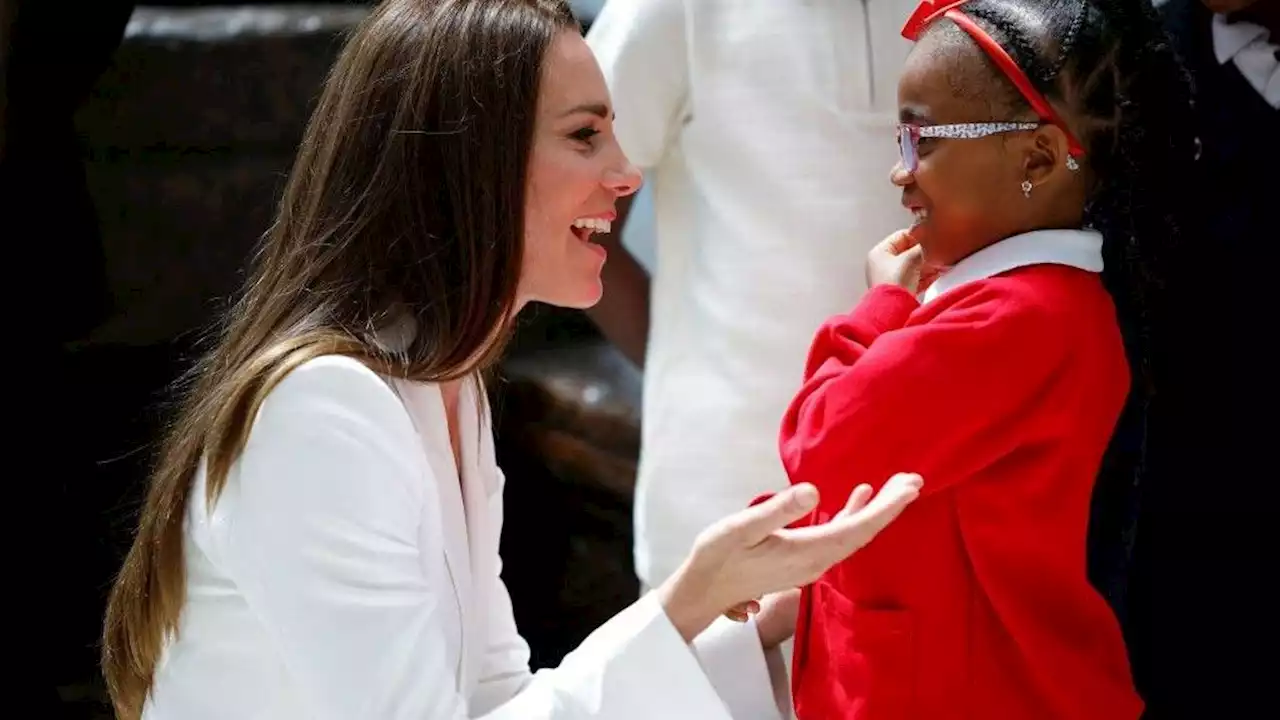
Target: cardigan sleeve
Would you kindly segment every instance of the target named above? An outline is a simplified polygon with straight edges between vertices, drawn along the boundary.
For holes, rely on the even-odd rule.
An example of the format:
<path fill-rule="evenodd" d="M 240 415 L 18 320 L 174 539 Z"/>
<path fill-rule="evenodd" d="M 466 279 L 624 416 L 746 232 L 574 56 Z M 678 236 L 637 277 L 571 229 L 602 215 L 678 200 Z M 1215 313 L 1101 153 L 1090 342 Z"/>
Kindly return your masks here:
<path fill-rule="evenodd" d="M 786 411 L 780 435 L 781 456 L 792 482 L 813 482 L 831 502 L 841 501 L 861 482 L 877 488 L 896 472 L 915 472 L 925 478 L 924 494 L 937 493 L 975 474 L 1027 437 L 1021 417 L 1036 410 L 1039 396 L 1068 355 L 1065 341 L 1035 304 L 1007 283 L 987 280 L 948 294 L 945 308 L 929 308 L 926 323 L 914 298 L 899 288 L 879 287 L 868 293 L 852 313 L 829 320 L 818 332 L 809 354 L 803 386 Z"/>

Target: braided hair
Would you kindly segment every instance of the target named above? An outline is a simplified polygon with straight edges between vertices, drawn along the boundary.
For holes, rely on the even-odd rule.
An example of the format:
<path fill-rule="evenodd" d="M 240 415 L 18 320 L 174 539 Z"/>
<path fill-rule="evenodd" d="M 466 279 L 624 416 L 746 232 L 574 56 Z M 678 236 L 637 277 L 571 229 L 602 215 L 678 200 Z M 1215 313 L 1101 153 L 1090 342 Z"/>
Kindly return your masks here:
<path fill-rule="evenodd" d="M 1176 263 L 1180 234 L 1188 229 L 1190 218 L 1182 215 L 1195 201 L 1188 195 L 1197 142 L 1193 132 L 1191 80 L 1171 46 L 1150 0 L 972 0 L 960 8 L 1006 50 L 1043 96 L 1055 105 L 1085 147 L 1085 164 L 1093 179 L 1084 211 L 1085 224 L 1104 235 L 1104 283 L 1113 299 L 1136 382 L 1111 444 L 1094 495 L 1089 548 L 1091 577 L 1123 618 L 1124 585 L 1137 511 L 1138 486 L 1147 466 L 1146 423 L 1156 388 L 1167 316 L 1163 283 Z M 988 60 L 991 82 L 985 86 L 1003 88 L 992 101 L 1007 113 L 1033 114 L 1029 104 L 998 68 Z M 972 42 L 953 22 L 937 22 L 931 30 L 952 34 L 958 42 Z"/>

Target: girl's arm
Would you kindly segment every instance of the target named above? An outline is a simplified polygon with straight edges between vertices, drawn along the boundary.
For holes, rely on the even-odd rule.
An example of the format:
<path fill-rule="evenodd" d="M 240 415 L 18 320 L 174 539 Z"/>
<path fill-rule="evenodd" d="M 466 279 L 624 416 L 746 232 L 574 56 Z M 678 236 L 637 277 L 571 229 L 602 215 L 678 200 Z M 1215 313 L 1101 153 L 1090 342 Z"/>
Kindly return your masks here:
<path fill-rule="evenodd" d="M 1051 327 L 1050 315 L 1018 291 L 1017 283 L 998 278 L 947 294 L 947 305 L 925 324 L 906 324 L 917 301 L 901 288 L 882 286 L 872 290 L 853 313 L 829 321 L 817 335 L 810 352 L 803 387 L 786 412 L 781 431 L 781 456 L 793 483 L 808 482 L 818 485 L 825 498 L 840 499 L 859 483 L 878 485 L 893 472 L 915 472 L 929 479 L 924 492 L 935 493 L 965 479 L 1003 456 L 1017 442 L 1031 442 L 1044 427 L 1033 422 L 1046 388 L 1070 351 L 1062 334 Z"/>

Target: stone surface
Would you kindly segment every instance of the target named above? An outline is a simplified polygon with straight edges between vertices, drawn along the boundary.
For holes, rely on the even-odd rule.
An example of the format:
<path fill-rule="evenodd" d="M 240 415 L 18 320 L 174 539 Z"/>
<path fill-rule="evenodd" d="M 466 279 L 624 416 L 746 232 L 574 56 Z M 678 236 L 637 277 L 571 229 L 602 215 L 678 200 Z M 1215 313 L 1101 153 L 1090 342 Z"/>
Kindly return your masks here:
<path fill-rule="evenodd" d="M 86 148 L 88 177 L 103 226 L 109 285 L 115 302 L 115 313 L 90 338 L 92 344 L 145 346 L 207 327 L 221 303 L 237 289 L 244 261 L 271 220 L 275 202 L 317 94 L 344 36 L 368 11 L 361 3 L 297 4 L 214 7 L 139 7 L 130 21 L 122 47 L 76 120 Z M 543 311 L 523 325 L 525 333 L 555 333 L 547 324 L 563 324 L 561 335 L 588 336 L 594 334 L 576 314 Z"/>
<path fill-rule="evenodd" d="M 228 7 L 178 9 L 139 6 L 132 17 L 111 71 L 99 82 L 94 99 L 81 114 L 82 125 L 93 130 L 88 134 L 95 149 L 124 149 L 152 154 L 228 148 L 289 152 L 298 142 L 320 85 L 340 45 L 341 37 L 368 13 L 364 7 L 340 5 L 293 5 L 276 7 Z"/>
<path fill-rule="evenodd" d="M 76 120 L 88 149 L 88 177 L 102 223 L 109 281 L 117 311 L 91 338 L 95 344 L 147 345 L 164 342 L 209 324 L 221 300 L 237 289 L 241 270 L 258 237 L 268 227 L 276 199 L 316 95 L 344 34 L 368 12 L 363 6 L 337 4 L 254 7 L 183 8 L 139 7 L 131 18 L 122 47 Z"/>
<path fill-rule="evenodd" d="M 637 413 L 640 373 L 614 348 L 600 343 L 545 350 L 509 360 L 500 380 L 492 384 L 499 462 L 507 471 L 505 527 L 503 537 L 504 576 L 511 593 L 519 627 L 531 646 L 535 667 L 553 666 L 592 630 L 636 599 L 639 589 L 631 557 L 632 523 L 631 511 L 639 433 Z"/>

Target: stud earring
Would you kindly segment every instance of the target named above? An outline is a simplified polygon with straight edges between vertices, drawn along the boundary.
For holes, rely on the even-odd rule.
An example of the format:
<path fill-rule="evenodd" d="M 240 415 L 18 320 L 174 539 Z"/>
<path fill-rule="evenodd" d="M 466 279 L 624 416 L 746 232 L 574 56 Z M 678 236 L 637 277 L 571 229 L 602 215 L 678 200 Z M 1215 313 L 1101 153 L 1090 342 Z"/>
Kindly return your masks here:
<path fill-rule="evenodd" d="M 1032 183 L 1028 180 L 1024 180 L 1021 184 L 1021 189 L 1023 193 L 1025 198 L 1030 198 L 1033 187 Z"/>
<path fill-rule="evenodd" d="M 1079 170 L 1079 165 L 1075 157 L 1069 155 L 1066 161 L 1066 166 L 1069 170 L 1074 172 Z"/>

